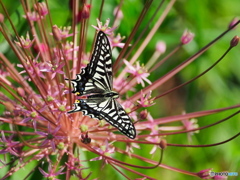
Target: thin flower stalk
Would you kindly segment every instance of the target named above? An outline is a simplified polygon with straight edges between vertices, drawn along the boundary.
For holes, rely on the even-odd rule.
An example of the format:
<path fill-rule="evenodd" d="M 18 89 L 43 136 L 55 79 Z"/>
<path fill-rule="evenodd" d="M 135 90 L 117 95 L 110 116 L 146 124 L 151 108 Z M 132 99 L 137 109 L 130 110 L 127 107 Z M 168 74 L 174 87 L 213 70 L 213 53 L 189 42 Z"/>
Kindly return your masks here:
<path fill-rule="evenodd" d="M 135 36 L 136 31 L 139 27 L 150 6 L 152 2 L 152 0 L 148 0 L 145 4 L 144 8 L 141 13 L 141 14 L 138 19 L 138 20 L 135 25 L 135 26 L 132 31 L 130 35 L 129 34 L 129 38 L 127 38 L 125 45 L 122 50 L 117 59 L 116 60 L 114 67 L 113 65 L 113 70 L 116 71 L 119 67 L 121 65 L 120 61 L 122 57 L 123 59 L 124 54 L 125 54 L 128 47 L 133 38 L 134 34 Z"/>
<path fill-rule="evenodd" d="M 138 58 L 140 54 L 145 48 L 149 42 L 153 37 L 156 32 L 161 25 L 163 21 L 164 20 L 171 9 L 175 2 L 175 0 L 171 0 L 167 7 L 166 6 L 165 10 L 159 18 L 155 25 L 154 26 L 151 31 L 150 31 L 145 39 L 142 44 L 132 58 L 131 57 L 130 63 L 133 64 Z"/>
<path fill-rule="evenodd" d="M 192 56 L 190 57 L 185 61 L 181 64 L 165 75 L 161 78 L 160 78 L 155 82 L 150 85 L 146 88 L 143 89 L 143 92 L 146 92 L 150 90 L 155 89 L 159 86 L 160 86 L 165 82 L 175 75 L 177 73 L 187 66 L 187 65 L 195 60 L 202 54 L 212 45 L 229 31 L 237 25 L 240 21 L 238 21 L 235 25 L 228 29 L 226 31 L 221 34 L 211 42 L 207 45 L 204 47 L 198 52 Z M 140 97 L 140 93 L 138 93 L 131 97 L 132 98 L 131 100 L 133 101 L 139 98 Z M 229 53 L 228 52 L 232 47 L 231 45 L 230 47 L 225 54 Z"/>

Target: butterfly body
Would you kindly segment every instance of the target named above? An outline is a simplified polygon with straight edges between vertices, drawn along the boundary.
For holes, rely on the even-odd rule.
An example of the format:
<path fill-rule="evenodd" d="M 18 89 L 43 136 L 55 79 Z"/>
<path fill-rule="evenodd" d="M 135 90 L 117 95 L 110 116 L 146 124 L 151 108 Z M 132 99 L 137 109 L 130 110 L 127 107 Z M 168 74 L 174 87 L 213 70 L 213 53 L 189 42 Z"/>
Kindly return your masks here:
<path fill-rule="evenodd" d="M 113 126 L 120 130 L 124 134 L 133 140 L 136 136 L 136 131 L 134 126 L 129 117 L 125 111 L 116 99 L 119 97 L 118 93 L 112 90 L 112 86 L 113 82 L 112 77 L 112 68 L 111 49 L 110 44 L 106 35 L 101 30 L 97 36 L 94 48 L 90 62 L 86 67 L 82 69 L 81 73 L 76 75 L 76 79 L 72 80 L 71 81 L 73 88 L 72 93 L 76 94 L 81 97 L 74 102 L 75 108 L 67 113 L 71 113 L 81 111 L 86 115 L 100 120 L 104 119 Z"/>
<path fill-rule="evenodd" d="M 86 97 L 89 99 L 93 99 L 104 98 L 102 99 L 106 98 L 110 98 L 117 99 L 119 96 L 119 94 L 113 91 L 109 92 L 96 94 L 93 94 Z"/>

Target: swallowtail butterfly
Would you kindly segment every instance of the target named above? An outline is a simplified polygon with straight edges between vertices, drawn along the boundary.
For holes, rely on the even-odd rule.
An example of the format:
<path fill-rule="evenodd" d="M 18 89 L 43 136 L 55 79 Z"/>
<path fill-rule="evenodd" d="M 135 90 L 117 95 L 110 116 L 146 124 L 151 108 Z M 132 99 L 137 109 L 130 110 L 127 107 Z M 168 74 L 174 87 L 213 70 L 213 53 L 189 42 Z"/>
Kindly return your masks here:
<path fill-rule="evenodd" d="M 132 139 L 136 138 L 136 131 L 134 126 L 131 120 L 125 111 L 116 99 L 119 97 L 117 92 L 112 91 L 113 82 L 112 73 L 112 58 L 111 49 L 109 41 L 107 37 L 104 32 L 100 31 L 99 30 L 96 40 L 93 52 L 91 58 L 90 63 L 86 67 L 82 69 L 81 73 L 76 75 L 76 79 L 70 81 L 74 89 L 71 91 L 79 96 L 84 96 L 87 98 L 81 98 L 75 101 L 74 106 L 76 107 L 67 113 L 71 113 L 81 111 L 86 115 L 100 120 L 104 119 L 113 126 L 117 128 L 121 132 L 125 135 Z"/>

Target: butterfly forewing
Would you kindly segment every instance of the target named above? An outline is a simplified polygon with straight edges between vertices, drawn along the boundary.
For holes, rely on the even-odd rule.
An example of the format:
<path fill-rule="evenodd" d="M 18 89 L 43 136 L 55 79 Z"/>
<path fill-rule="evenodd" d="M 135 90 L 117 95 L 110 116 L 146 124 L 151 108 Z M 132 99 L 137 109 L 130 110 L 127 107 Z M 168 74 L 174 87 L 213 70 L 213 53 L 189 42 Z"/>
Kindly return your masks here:
<path fill-rule="evenodd" d="M 82 70 L 80 74 L 77 74 L 77 78 L 75 80 L 71 80 L 74 90 L 71 92 L 75 93 L 79 93 L 79 95 L 86 95 L 92 93 L 103 93 L 112 89 L 112 70 L 111 49 L 110 44 L 109 42 L 106 35 L 102 32 L 100 31 L 97 36 L 94 48 L 94 50 L 91 57 L 90 63 L 84 68 Z"/>
<path fill-rule="evenodd" d="M 104 119 L 113 126 L 115 127 L 128 137 L 134 139 L 136 136 L 136 131 L 134 126 L 131 120 L 120 104 L 115 100 L 118 96 L 117 92 L 112 91 L 112 66 L 111 49 L 110 44 L 106 35 L 101 31 L 100 31 L 97 36 L 94 48 L 90 62 L 85 68 L 83 68 L 81 73 L 77 74 L 77 78 L 71 81 L 74 88 L 72 92 L 81 95 L 86 95 L 88 99 L 78 99 L 74 104 L 76 108 L 67 113 L 71 113 L 81 111 L 86 115 L 88 115 L 93 118 L 96 118 L 100 120 Z"/>

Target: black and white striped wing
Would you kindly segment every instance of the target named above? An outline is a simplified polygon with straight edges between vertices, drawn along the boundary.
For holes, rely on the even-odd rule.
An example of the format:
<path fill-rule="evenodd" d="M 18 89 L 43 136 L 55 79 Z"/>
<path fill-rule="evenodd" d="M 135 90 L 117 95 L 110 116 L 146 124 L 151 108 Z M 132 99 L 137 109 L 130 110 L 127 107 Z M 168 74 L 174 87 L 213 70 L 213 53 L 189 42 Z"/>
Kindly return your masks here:
<path fill-rule="evenodd" d="M 86 67 L 82 69 L 81 73 L 76 75 L 76 79 L 72 80 L 71 81 L 72 84 L 74 89 L 73 89 L 72 93 L 77 93 L 77 95 L 84 95 L 92 93 L 102 93 L 111 91 L 112 87 L 112 68 L 111 49 L 109 41 L 106 35 L 101 31 L 100 30 L 97 35 L 93 53 L 90 62 Z"/>
<path fill-rule="evenodd" d="M 116 100 L 112 99 L 111 104 L 112 102 L 112 108 L 107 107 L 104 111 L 105 117 L 104 117 L 106 121 L 110 123 L 111 125 L 115 127 L 121 132 L 129 137 L 129 138 L 134 139 L 136 136 L 136 131 L 134 126 L 130 118 L 123 108 L 122 107 Z"/>
<path fill-rule="evenodd" d="M 136 133 L 135 128 L 131 120 L 127 114 L 121 106 L 115 99 L 118 94 L 112 91 L 112 68 L 111 49 L 109 41 L 107 37 L 104 32 L 100 31 L 97 36 L 93 52 L 90 63 L 84 68 L 83 68 L 81 73 L 77 75 L 76 79 L 71 80 L 73 87 L 74 88 L 72 92 L 80 96 L 87 95 L 87 99 L 78 99 L 74 104 L 76 108 L 67 113 L 71 113 L 81 111 L 86 115 L 88 115 L 93 118 L 96 118 L 100 120 L 104 119 L 113 126 L 130 138 L 134 139 L 136 137 Z"/>
<path fill-rule="evenodd" d="M 90 117 L 99 119 L 100 120 L 104 119 L 113 126 L 115 127 L 121 132 L 125 135 L 132 139 L 136 138 L 136 131 L 134 126 L 131 120 L 125 111 L 122 107 L 117 101 L 110 97 L 111 98 L 91 99 L 78 99 L 75 103 L 75 109 L 68 112 L 71 113 L 81 111 L 86 115 L 90 116 Z"/>

